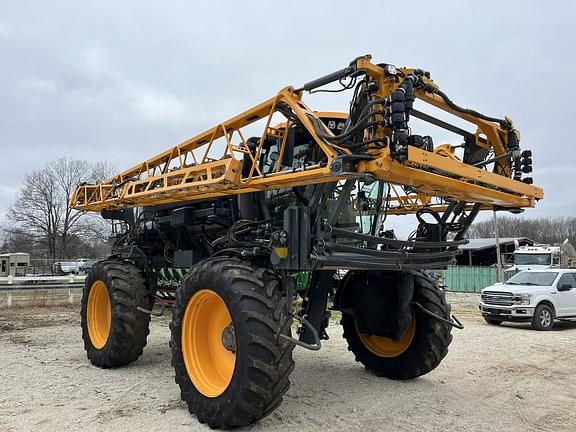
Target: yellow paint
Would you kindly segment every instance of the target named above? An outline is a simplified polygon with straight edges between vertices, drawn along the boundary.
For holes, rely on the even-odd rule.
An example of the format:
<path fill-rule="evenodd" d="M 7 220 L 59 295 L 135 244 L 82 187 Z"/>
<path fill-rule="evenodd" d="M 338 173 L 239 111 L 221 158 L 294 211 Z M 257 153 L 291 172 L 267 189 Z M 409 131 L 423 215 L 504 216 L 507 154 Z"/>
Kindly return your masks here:
<path fill-rule="evenodd" d="M 224 330 L 232 324 L 232 318 L 226 305 L 220 296 L 213 291 L 206 289 L 194 294 L 187 304 L 182 321 L 181 342 L 183 358 L 187 372 L 195 388 L 206 397 L 218 397 L 227 389 L 233 377 L 236 360 L 236 353 L 225 348 L 222 338 Z"/>
<path fill-rule="evenodd" d="M 288 248 L 286 247 L 277 247 L 273 249 L 275 250 L 274 251 L 278 257 L 282 259 L 286 259 L 288 256 Z"/>
<path fill-rule="evenodd" d="M 110 297 L 105 283 L 101 280 L 97 280 L 90 287 L 87 304 L 87 324 L 89 337 L 92 344 L 96 349 L 102 349 L 106 344 L 108 340 L 111 326 L 112 316 Z"/>
<path fill-rule="evenodd" d="M 379 357 L 388 358 L 397 357 L 406 351 L 412 342 L 415 334 L 416 325 L 414 317 L 407 330 L 400 340 L 395 340 L 390 338 L 379 336 L 362 334 L 357 329 L 362 344 L 371 352 Z"/>

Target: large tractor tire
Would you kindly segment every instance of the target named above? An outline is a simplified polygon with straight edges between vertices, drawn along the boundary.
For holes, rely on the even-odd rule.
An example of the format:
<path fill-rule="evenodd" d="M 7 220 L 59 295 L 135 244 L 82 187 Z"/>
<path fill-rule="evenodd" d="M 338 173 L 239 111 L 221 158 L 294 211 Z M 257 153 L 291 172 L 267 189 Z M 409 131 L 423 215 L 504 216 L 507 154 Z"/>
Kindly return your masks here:
<path fill-rule="evenodd" d="M 153 304 L 153 297 L 148 288 L 145 276 L 141 270 L 131 263 L 118 260 L 105 260 L 97 263 L 92 267 L 86 278 L 81 307 L 81 316 L 82 336 L 87 356 L 94 365 L 103 368 L 110 368 L 122 366 L 134 361 L 142 354 L 149 331 L 150 315 L 137 310 L 139 306 L 149 310 Z"/>
<path fill-rule="evenodd" d="M 364 365 L 367 370 L 378 376 L 394 379 L 411 379 L 425 374 L 435 369 L 446 355 L 452 339 L 451 326 L 434 318 L 417 308 L 412 308 L 412 320 L 404 334 L 399 340 L 373 335 L 361 334 L 358 329 L 355 317 L 348 313 L 343 313 L 341 322 L 344 332 L 343 336 L 347 341 L 349 349 L 355 356 L 356 360 Z M 446 301 L 444 291 L 438 288 L 433 281 L 420 272 L 409 272 L 413 275 L 414 291 L 413 300 L 435 314 L 447 319 L 450 317 L 450 306 Z"/>
<path fill-rule="evenodd" d="M 292 353 L 294 345 L 279 336 L 290 335 L 292 301 L 288 293 L 281 294 L 278 280 L 270 270 L 256 268 L 237 259 L 225 258 L 207 259 L 192 268 L 176 295 L 171 326 L 172 363 L 175 370 L 175 379 L 181 390 L 181 397 L 187 404 L 189 411 L 195 414 L 200 422 L 206 423 L 213 428 L 227 428 L 248 425 L 263 418 L 279 406 L 290 384 L 289 377 L 294 367 Z"/>

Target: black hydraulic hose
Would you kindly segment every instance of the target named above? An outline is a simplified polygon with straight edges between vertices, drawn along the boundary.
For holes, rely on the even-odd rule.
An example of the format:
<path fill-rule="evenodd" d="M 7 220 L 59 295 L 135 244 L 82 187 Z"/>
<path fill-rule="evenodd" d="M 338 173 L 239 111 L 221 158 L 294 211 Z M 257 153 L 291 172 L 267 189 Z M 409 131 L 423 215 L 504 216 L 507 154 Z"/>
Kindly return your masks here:
<path fill-rule="evenodd" d="M 366 112 L 373 106 L 379 104 L 386 104 L 386 98 L 369 101 L 359 114 L 359 118 L 354 126 L 348 129 L 340 135 L 335 135 L 335 136 L 324 134 L 317 124 L 316 119 L 312 118 L 316 131 L 320 137 L 329 141 L 342 141 L 355 135 L 360 129 L 368 127 L 382 124 L 382 121 L 377 121 L 369 123 L 365 123 L 373 116 L 379 114 L 385 116 L 385 111 Z"/>
<path fill-rule="evenodd" d="M 384 137 L 370 139 L 356 143 L 350 144 L 346 144 L 346 147 L 351 149 L 369 145 L 370 144 L 376 143 L 380 143 L 380 147 L 385 147 L 387 146 L 389 142 L 389 138 L 386 136 L 382 136 Z"/>
<path fill-rule="evenodd" d="M 375 105 L 380 104 L 386 104 L 387 101 L 386 98 L 379 98 L 381 99 L 377 99 L 367 102 L 366 104 L 358 116 L 359 119 L 360 119 L 365 116 L 366 112 L 367 114 L 368 109 Z M 358 123 L 361 121 L 359 120 L 357 122 Z"/>
<path fill-rule="evenodd" d="M 225 248 L 217 251 L 212 254 L 211 257 L 213 257 L 224 254 L 235 254 L 244 259 L 244 255 L 242 250 L 237 248 Z"/>
<path fill-rule="evenodd" d="M 456 316 L 452 315 L 450 320 L 442 317 L 428 310 L 424 306 L 417 302 L 413 300 L 412 304 L 418 309 L 424 313 L 432 317 L 433 318 L 445 323 L 458 329 L 464 329 L 464 325 L 460 322 Z"/>
<path fill-rule="evenodd" d="M 487 116 L 474 110 L 461 107 L 454 103 L 442 90 L 436 89 L 431 92 L 440 95 L 449 107 L 459 112 L 471 115 L 487 121 L 498 122 L 502 128 L 507 129 L 510 127 L 510 123 L 506 120 L 493 117 Z"/>
<path fill-rule="evenodd" d="M 310 117 L 313 121 L 316 131 L 320 137 L 326 140 L 336 142 L 345 140 L 352 137 L 354 135 L 360 130 L 371 126 L 382 125 L 386 125 L 386 122 L 382 121 L 377 121 L 367 122 L 371 117 L 377 114 L 385 114 L 382 112 L 370 112 L 359 119 L 357 123 L 353 127 L 349 129 L 345 132 L 339 135 L 332 136 L 324 133 L 321 129 L 317 123 L 319 121 L 314 117 Z"/>

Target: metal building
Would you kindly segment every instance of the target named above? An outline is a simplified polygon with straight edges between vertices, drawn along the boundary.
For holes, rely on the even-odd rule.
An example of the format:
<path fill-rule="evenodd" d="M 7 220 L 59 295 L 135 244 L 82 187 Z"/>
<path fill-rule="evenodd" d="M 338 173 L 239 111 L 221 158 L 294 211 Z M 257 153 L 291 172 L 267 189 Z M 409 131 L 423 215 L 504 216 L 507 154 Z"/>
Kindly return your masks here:
<path fill-rule="evenodd" d="M 7 253 L 3 254 L 0 254 L 0 277 L 13 276 L 25 276 L 30 263 L 30 254 L 26 253 Z"/>
<path fill-rule="evenodd" d="M 481 238 L 477 239 L 470 239 L 467 244 L 459 246 L 462 252 L 457 258 L 457 266 L 491 266 L 496 265 L 497 261 L 496 248 L 496 242 L 495 238 Z M 514 237 L 508 238 L 499 238 L 500 252 L 505 259 L 510 256 L 518 246 L 533 245 L 535 241 L 522 237 Z"/>

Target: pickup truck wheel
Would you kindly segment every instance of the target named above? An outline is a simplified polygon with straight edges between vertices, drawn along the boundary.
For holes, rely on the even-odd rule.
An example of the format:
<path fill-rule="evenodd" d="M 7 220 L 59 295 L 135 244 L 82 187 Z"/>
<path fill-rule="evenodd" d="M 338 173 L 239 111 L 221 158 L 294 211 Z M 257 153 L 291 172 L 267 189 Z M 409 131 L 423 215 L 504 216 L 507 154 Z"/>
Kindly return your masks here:
<path fill-rule="evenodd" d="M 492 325 L 497 325 L 495 326 L 502 324 L 502 320 L 498 319 L 491 318 L 484 316 L 484 319 L 486 323 Z"/>
<path fill-rule="evenodd" d="M 539 304 L 536 308 L 532 320 L 532 328 L 536 330 L 544 331 L 551 330 L 554 325 L 554 311 L 549 305 L 545 304 Z"/>
<path fill-rule="evenodd" d="M 452 341 L 451 326 L 424 313 L 418 309 L 414 309 L 412 321 L 403 337 L 398 341 L 381 336 L 361 334 L 358 330 L 355 318 L 351 314 L 343 313 L 341 322 L 344 332 L 343 337 L 347 340 L 349 350 L 354 354 L 357 361 L 364 365 L 366 369 L 378 376 L 394 379 L 411 379 L 425 374 L 436 368 L 448 352 L 448 347 Z M 438 288 L 433 280 L 418 272 L 411 272 L 414 279 L 414 299 L 427 309 L 435 314 L 449 319 L 451 308 L 446 300 L 444 291 Z"/>

